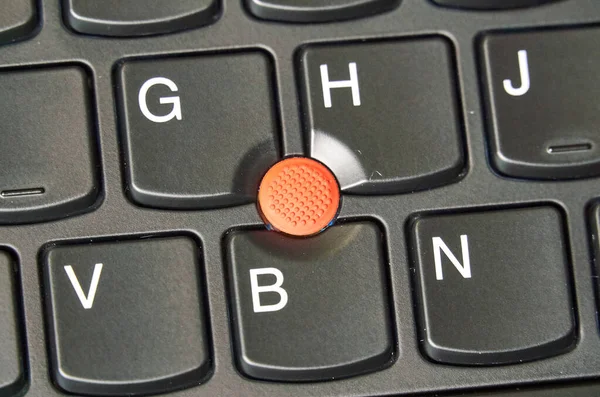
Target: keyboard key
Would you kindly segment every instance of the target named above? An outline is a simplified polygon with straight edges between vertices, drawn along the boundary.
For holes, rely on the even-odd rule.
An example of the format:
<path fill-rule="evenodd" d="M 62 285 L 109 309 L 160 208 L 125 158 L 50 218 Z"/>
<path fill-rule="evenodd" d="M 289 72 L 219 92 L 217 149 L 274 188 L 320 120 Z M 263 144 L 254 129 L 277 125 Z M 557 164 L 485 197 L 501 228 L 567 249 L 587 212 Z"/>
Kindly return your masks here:
<path fill-rule="evenodd" d="M 226 240 L 230 270 L 235 347 L 238 366 L 242 373 L 254 378 L 279 381 L 313 381 L 344 377 L 377 370 L 391 363 L 394 347 L 385 254 L 382 234 L 378 227 L 368 221 L 332 227 L 315 237 L 299 239 L 268 231 L 245 231 L 231 233 Z"/>
<path fill-rule="evenodd" d="M 339 44 L 310 47 L 302 53 L 300 66 L 303 74 L 305 121 L 308 130 L 306 138 L 311 156 L 326 164 L 337 176 L 343 191 L 362 194 L 388 194 L 431 188 L 456 181 L 464 168 L 460 111 L 455 84 L 455 75 L 450 44 L 440 37 L 416 40 L 375 42 L 355 44 Z"/>
<path fill-rule="evenodd" d="M 600 291 L 600 227 L 600 205 L 595 204 L 592 208 L 590 215 L 591 219 L 590 223 L 593 236 L 592 240 L 592 247 L 595 256 L 594 261 L 595 268 L 594 271 L 595 272 L 594 279 L 598 289 L 597 291 Z M 596 314 L 600 318 L 600 309 Z M 600 305 L 600 300 L 598 300 L 596 305 Z M 600 322 L 598 322 L 599 327 L 600 326 Z"/>
<path fill-rule="evenodd" d="M 416 272 L 415 278 L 419 311 L 419 328 L 424 351 L 432 360 L 447 364 L 484 365 L 515 363 L 557 355 L 574 347 L 577 333 L 571 296 L 569 268 L 565 238 L 562 234 L 563 226 L 560 212 L 552 207 L 533 208 L 451 215 L 429 216 L 417 219 L 412 226 L 412 242 Z"/>
<path fill-rule="evenodd" d="M 19 318 L 17 300 L 17 293 L 18 289 L 15 278 L 15 265 L 10 255 L 4 251 L 0 251 L 0 363 L 0 396 L 12 396 L 18 394 L 25 386 L 26 382 L 25 369 L 24 371 L 25 361 L 23 347 L 20 333 Z"/>
<path fill-rule="evenodd" d="M 390 10 L 398 6 L 400 0 L 330 0 L 326 1 L 302 0 L 246 0 L 250 10 L 256 17 L 269 20 L 289 22 L 299 22 L 303 23 L 336 21 L 364 17 Z"/>
<path fill-rule="evenodd" d="M 93 0 L 65 0 L 65 18 L 75 31 L 86 34 L 109 36 L 136 36 L 151 35 L 175 32 L 198 27 L 212 23 L 218 18 L 221 7 L 221 0 L 153 0 L 144 2 L 142 7 L 137 0 L 104 0 L 100 2 Z"/>
<path fill-rule="evenodd" d="M 38 19 L 36 7 L 36 1 L 32 0 L 12 0 L 2 2 L 2 12 L 0 12 L 0 44 L 13 42 L 27 37 L 33 32 L 38 25 Z"/>
<path fill-rule="evenodd" d="M 255 52 L 157 60 L 149 60 L 128 62 L 119 70 L 124 110 L 122 114 L 129 192 L 135 203 L 151 207 L 185 209 L 220 207 L 254 202 L 261 177 L 278 158 L 278 127 L 271 75 L 272 71 L 269 58 L 261 52 Z"/>
<path fill-rule="evenodd" d="M 600 62 L 600 54 L 597 50 L 597 43 L 600 38 L 600 29 L 575 30 L 544 31 L 514 34 L 497 34 L 485 37 L 483 47 L 489 103 L 491 159 L 499 172 L 512 177 L 547 179 L 566 179 L 600 175 L 600 137 L 597 132 L 600 121 L 596 93 L 600 91 L 600 76 L 596 67 Z"/>
<path fill-rule="evenodd" d="M 483 10 L 496 10 L 528 7 L 541 5 L 561 0 L 433 0 L 434 3 L 444 6 L 461 8 Z"/>
<path fill-rule="evenodd" d="M 51 247 L 45 254 L 44 280 L 48 291 L 47 308 L 52 374 L 57 385 L 67 392 L 76 394 L 107 395 L 154 394 L 199 384 L 207 378 L 211 365 L 201 278 L 200 252 L 194 241 L 183 237 L 174 237 Z"/>
<path fill-rule="evenodd" d="M 84 69 L 79 66 L 34 70 L 0 72 L 0 96 L 3 105 L 0 109 L 0 206 L 0 223 L 20 223 L 35 222 L 59 218 L 85 211 L 97 202 L 100 190 L 96 149 L 96 127 L 90 106 L 92 101 L 91 84 Z"/>

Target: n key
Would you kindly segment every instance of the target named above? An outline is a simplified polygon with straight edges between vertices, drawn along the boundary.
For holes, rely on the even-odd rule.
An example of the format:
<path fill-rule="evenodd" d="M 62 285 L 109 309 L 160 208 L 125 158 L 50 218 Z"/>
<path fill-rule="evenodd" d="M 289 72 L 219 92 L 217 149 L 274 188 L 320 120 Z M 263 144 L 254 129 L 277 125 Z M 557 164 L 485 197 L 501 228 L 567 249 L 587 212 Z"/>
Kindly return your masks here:
<path fill-rule="evenodd" d="M 420 340 L 426 353 L 432 360 L 446 364 L 481 365 L 516 363 L 543 358 L 566 352 L 574 346 L 576 335 L 576 326 L 573 318 L 566 243 L 560 211 L 552 207 L 540 207 L 528 209 L 514 209 L 488 212 L 419 217 L 412 225 L 416 296 L 419 303 Z"/>

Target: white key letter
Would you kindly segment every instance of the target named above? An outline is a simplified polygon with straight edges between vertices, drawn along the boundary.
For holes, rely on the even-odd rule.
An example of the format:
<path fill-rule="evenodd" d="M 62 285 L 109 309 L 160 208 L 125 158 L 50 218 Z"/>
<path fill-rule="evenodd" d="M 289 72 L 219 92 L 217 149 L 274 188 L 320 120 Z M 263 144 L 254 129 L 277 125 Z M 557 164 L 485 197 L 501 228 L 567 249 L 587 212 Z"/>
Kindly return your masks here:
<path fill-rule="evenodd" d="M 353 106 L 357 107 L 361 105 L 357 67 L 356 63 L 353 62 L 348 64 L 350 76 L 350 80 L 340 81 L 329 81 L 328 67 L 326 64 L 320 65 L 321 78 L 324 102 L 325 108 L 332 108 L 331 95 L 331 88 L 351 88 L 353 102 Z"/>
<path fill-rule="evenodd" d="M 180 98 L 178 96 L 170 97 L 162 97 L 158 100 L 160 104 L 172 104 L 173 106 L 172 110 L 169 114 L 162 116 L 157 116 L 150 112 L 147 105 L 147 94 L 150 88 L 156 85 L 165 85 L 173 92 L 178 92 L 178 87 L 172 80 L 161 77 L 156 77 L 145 82 L 140 89 L 138 99 L 140 109 L 144 116 L 154 123 L 162 123 L 167 122 L 175 118 L 178 120 L 182 119 Z"/>
<path fill-rule="evenodd" d="M 263 268 L 261 269 L 250 269 L 250 273 L 253 307 L 254 313 L 265 312 L 272 312 L 281 310 L 287 305 L 288 299 L 288 293 L 281 287 L 284 281 L 284 277 L 281 271 L 275 268 Z M 280 298 L 279 303 L 270 305 L 261 305 L 260 300 L 260 292 L 273 292 L 279 294 Z M 275 284 L 264 286 L 258 286 L 258 276 L 266 274 L 274 275 L 276 279 Z"/>
<path fill-rule="evenodd" d="M 518 53 L 519 68 L 520 70 L 521 86 L 517 88 L 514 87 L 512 81 L 509 79 L 505 79 L 503 82 L 504 88 L 507 93 L 512 96 L 523 96 L 529 91 L 530 87 L 530 75 L 528 61 L 528 55 L 526 50 L 519 50 Z"/>
<path fill-rule="evenodd" d="M 436 280 L 443 280 L 443 275 L 441 253 L 442 250 L 444 253 L 459 272 L 463 278 L 471 278 L 470 255 L 469 257 L 468 235 L 460 235 L 461 242 L 462 256 L 463 263 L 462 265 L 440 237 L 433 237 L 432 239 L 434 254 Z"/>
<path fill-rule="evenodd" d="M 102 262 L 95 265 L 90 286 L 89 291 L 87 297 L 85 295 L 72 267 L 73 266 L 65 266 L 64 268 L 75 291 L 83 307 L 87 310 L 92 308 L 97 289 L 102 271 L 103 266 Z"/>

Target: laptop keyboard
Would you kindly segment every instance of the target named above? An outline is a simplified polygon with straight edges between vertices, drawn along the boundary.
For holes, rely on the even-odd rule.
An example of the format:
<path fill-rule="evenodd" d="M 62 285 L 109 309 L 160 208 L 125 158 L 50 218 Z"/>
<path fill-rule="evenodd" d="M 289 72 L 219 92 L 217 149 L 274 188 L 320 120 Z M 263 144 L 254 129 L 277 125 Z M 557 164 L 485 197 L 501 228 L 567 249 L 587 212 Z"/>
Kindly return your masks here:
<path fill-rule="evenodd" d="M 64 0 L 60 2 L 17 0 L 4 3 L 0 17 L 0 384 L 0 396 L 259 396 L 550 396 L 600 396 L 600 335 L 597 312 L 600 155 L 599 1 L 595 0 L 157 0 Z"/>

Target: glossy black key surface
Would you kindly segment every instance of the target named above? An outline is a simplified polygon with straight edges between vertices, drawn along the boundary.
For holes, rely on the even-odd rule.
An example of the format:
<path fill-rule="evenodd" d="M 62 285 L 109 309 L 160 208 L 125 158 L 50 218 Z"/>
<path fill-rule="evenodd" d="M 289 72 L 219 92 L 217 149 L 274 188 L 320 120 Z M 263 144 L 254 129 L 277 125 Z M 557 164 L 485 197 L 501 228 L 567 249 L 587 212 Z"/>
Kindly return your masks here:
<path fill-rule="evenodd" d="M 20 40 L 32 34 L 38 24 L 38 14 L 35 0 L 5 0 L 0 5 L 0 44 L 8 43 Z"/>
<path fill-rule="evenodd" d="M 198 27 L 214 22 L 219 16 L 221 5 L 221 0 L 146 0 L 142 3 L 136 0 L 64 0 L 64 11 L 67 22 L 75 31 L 86 34 L 110 36 L 140 36 L 175 32 Z"/>
<path fill-rule="evenodd" d="M 234 232 L 227 237 L 226 246 L 230 275 L 236 360 L 241 371 L 252 378 L 281 381 L 307 381 L 324 380 L 374 371 L 391 364 L 394 350 L 394 339 L 391 327 L 389 293 L 383 236 L 379 228 L 369 221 L 335 226 L 315 237 L 298 239 L 267 231 L 248 231 Z"/>
<path fill-rule="evenodd" d="M 199 384 L 204 381 L 211 368 L 211 362 L 201 274 L 201 254 L 194 240 L 183 237 L 173 237 L 140 240 L 72 245 L 60 245 L 45 252 L 43 265 L 47 297 L 46 306 L 52 369 L 51 373 L 57 385 L 68 393 L 92 395 L 123 395 L 154 394 Z"/>
<path fill-rule="evenodd" d="M 562 0 L 431 0 L 435 3 L 439 5 L 452 7 L 482 10 L 499 10 L 506 9 L 521 8 L 541 5 Z"/>
<path fill-rule="evenodd" d="M 463 155 L 461 113 L 456 88 L 456 81 L 451 44 L 438 36 L 424 39 L 326 45 L 311 47 L 302 52 L 299 66 L 302 80 L 306 141 L 310 155 L 327 165 L 336 175 L 343 191 L 361 194 L 385 194 L 427 189 L 456 181 L 464 169 L 465 164 Z"/>
<path fill-rule="evenodd" d="M 337 21 L 342 20 L 364 17 L 390 10 L 397 6 L 401 0 L 321 0 L 317 1 L 311 0 L 245 0 L 250 11 L 256 16 L 263 19 L 290 22 L 302 22 L 306 23 L 315 22 Z"/>
<path fill-rule="evenodd" d="M 0 250 L 0 397 L 13 396 L 22 391 L 26 383 L 25 366 L 26 360 L 24 356 L 20 323 L 20 315 L 17 303 L 20 298 L 18 294 L 16 275 L 16 267 L 12 257 L 7 252 Z"/>
<path fill-rule="evenodd" d="M 0 152 L 0 223 L 27 223 L 55 219 L 86 211 L 98 200 L 101 188 L 99 178 L 96 142 L 97 138 L 91 87 L 86 70 L 76 66 L 0 72 Z"/>
<path fill-rule="evenodd" d="M 269 166 L 277 161 L 279 128 L 271 78 L 272 68 L 269 57 L 264 52 L 251 52 L 156 60 L 126 62 L 119 73 L 123 111 L 121 117 L 125 148 L 129 193 L 136 203 L 151 207 L 185 209 L 219 207 L 255 202 L 259 181 Z"/>
<path fill-rule="evenodd" d="M 488 93 L 488 105 L 491 160 L 500 173 L 513 177 L 547 179 L 568 179 L 600 175 L 600 137 L 598 130 L 600 123 L 600 114 L 597 103 L 600 90 L 600 77 L 597 66 L 600 62 L 600 54 L 597 50 L 600 37 L 600 28 L 520 33 L 502 33 L 486 36 L 482 44 L 486 88 Z"/>
<path fill-rule="evenodd" d="M 527 209 L 519 209 L 451 215 L 427 216 L 417 219 L 412 226 L 412 250 L 414 257 L 416 294 L 419 305 L 419 327 L 423 350 L 430 359 L 446 364 L 485 365 L 515 363 L 557 355 L 574 347 L 577 333 L 574 308 L 571 295 L 568 254 L 560 211 L 551 206 Z"/>

